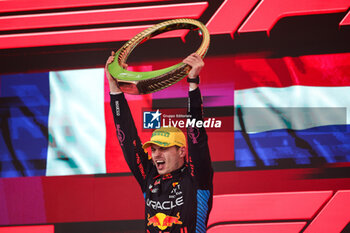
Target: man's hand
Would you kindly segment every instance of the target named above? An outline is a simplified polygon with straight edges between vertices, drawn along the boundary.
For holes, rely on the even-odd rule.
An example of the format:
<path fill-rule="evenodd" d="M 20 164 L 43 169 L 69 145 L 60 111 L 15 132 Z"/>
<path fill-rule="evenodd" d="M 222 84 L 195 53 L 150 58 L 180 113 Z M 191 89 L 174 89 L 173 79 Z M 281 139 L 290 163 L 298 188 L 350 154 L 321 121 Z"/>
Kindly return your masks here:
<path fill-rule="evenodd" d="M 194 53 L 193 53 L 187 57 L 183 60 L 183 62 L 191 66 L 192 68 L 188 75 L 189 78 L 192 79 L 193 79 L 200 75 L 199 74 L 201 70 L 204 66 L 204 63 L 202 59 L 198 54 Z"/>
<path fill-rule="evenodd" d="M 197 54 L 195 53 L 193 53 L 187 57 L 182 61 L 186 64 L 187 64 L 191 66 L 191 70 L 188 75 L 188 78 L 193 79 L 200 75 L 199 74 L 204 65 L 203 59 Z M 189 83 L 191 89 L 195 89 L 199 86 L 195 83 Z"/>
<path fill-rule="evenodd" d="M 121 92 L 120 88 L 119 88 L 117 80 L 112 77 L 108 70 L 108 65 L 112 63 L 114 60 L 115 56 L 115 52 L 113 51 L 112 50 L 111 55 L 107 60 L 105 67 L 105 71 L 107 79 L 108 79 L 110 91 L 111 94 L 116 94 Z M 125 69 L 127 68 L 127 65 L 125 64 L 126 65 L 122 67 Z"/>

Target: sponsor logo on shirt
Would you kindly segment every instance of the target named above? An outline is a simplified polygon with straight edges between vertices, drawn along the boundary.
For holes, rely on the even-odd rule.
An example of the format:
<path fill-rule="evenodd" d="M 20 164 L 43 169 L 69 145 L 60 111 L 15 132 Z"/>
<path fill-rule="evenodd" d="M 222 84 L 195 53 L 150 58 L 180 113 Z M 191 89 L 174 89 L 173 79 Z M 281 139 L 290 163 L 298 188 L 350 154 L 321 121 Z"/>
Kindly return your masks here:
<path fill-rule="evenodd" d="M 176 216 L 170 216 L 163 213 L 158 213 L 151 217 L 150 217 L 149 213 L 147 219 L 148 221 L 147 226 L 154 225 L 152 226 L 157 227 L 161 230 L 164 230 L 169 227 L 171 227 L 174 225 L 172 224 L 177 224 L 181 225 L 182 223 L 182 221 L 180 221 L 180 216 L 179 211 Z"/>
<path fill-rule="evenodd" d="M 157 201 L 151 200 L 148 198 L 146 202 L 146 205 L 151 208 L 155 210 L 170 210 L 176 207 L 181 206 L 184 204 L 183 196 L 180 196 L 174 200 L 162 201 Z"/>

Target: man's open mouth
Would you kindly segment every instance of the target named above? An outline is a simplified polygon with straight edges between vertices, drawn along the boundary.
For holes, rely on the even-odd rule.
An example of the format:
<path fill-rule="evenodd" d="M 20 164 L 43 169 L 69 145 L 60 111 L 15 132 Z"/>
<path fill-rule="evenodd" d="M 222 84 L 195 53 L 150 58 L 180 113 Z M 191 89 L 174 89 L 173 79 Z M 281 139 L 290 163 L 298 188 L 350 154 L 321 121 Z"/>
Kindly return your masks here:
<path fill-rule="evenodd" d="M 163 160 L 157 160 L 156 162 L 156 166 L 158 170 L 160 170 L 164 169 L 165 165 L 165 161 Z"/>

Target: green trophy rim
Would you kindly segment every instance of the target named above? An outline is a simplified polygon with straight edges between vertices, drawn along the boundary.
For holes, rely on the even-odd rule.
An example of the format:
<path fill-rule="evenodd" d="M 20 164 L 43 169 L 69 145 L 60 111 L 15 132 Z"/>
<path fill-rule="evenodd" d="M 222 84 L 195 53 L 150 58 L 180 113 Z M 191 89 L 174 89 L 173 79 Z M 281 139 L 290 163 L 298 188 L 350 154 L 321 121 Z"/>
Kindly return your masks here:
<path fill-rule="evenodd" d="M 123 68 L 119 63 L 117 59 L 113 59 L 115 60 L 108 66 L 108 69 L 111 75 L 119 81 L 119 80 L 130 81 L 136 81 L 145 80 L 157 77 L 169 72 L 174 69 L 178 68 L 182 65 L 184 65 L 184 63 L 182 62 L 166 68 L 152 71 L 140 72 L 129 71 Z M 115 57 L 118 57 L 120 53 L 120 50 L 118 50 L 115 55 Z"/>

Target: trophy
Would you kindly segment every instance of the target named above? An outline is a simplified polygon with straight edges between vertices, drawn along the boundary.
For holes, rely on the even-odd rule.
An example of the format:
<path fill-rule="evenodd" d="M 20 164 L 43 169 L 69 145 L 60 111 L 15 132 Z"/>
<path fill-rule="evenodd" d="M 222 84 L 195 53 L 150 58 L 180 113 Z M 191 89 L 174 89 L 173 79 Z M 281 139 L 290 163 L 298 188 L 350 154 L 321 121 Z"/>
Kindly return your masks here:
<path fill-rule="evenodd" d="M 147 94 L 161 90 L 174 84 L 187 76 L 191 68 L 190 66 L 182 62 L 166 68 L 147 72 L 135 72 L 129 71 L 123 68 L 129 55 L 138 44 L 142 43 L 159 34 L 174 30 L 181 29 L 198 30 L 202 38 L 202 42 L 196 53 L 203 58 L 205 55 L 208 49 L 210 41 L 210 36 L 207 27 L 197 20 L 184 18 L 185 19 L 177 19 L 165 21 L 155 25 L 141 32 L 127 42 L 116 52 L 114 61 L 108 65 L 108 70 L 114 79 L 115 78 L 118 82 L 119 88 L 124 92 L 130 94 Z"/>

